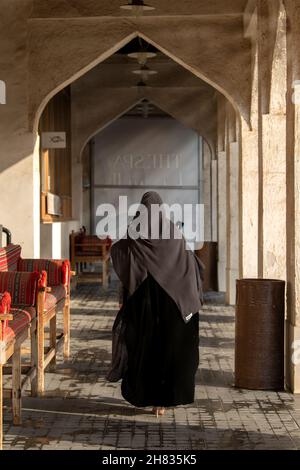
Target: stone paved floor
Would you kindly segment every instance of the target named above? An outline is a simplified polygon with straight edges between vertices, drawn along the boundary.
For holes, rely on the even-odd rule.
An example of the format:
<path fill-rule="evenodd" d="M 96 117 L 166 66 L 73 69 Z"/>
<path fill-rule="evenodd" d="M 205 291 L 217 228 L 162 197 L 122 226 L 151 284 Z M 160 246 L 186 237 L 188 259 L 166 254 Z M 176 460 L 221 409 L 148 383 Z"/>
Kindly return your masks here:
<path fill-rule="evenodd" d="M 88 285 L 80 288 L 73 300 L 72 311 L 72 359 L 65 364 L 59 359 L 56 373 L 47 373 L 45 397 L 40 399 L 25 397 L 23 401 L 23 424 L 20 428 L 11 425 L 9 408 L 5 409 L 4 423 L 5 433 L 4 449 L 162 449 L 166 450 L 213 449 L 300 449 L 300 399 L 285 393 L 274 393 L 237 390 L 233 389 L 234 309 L 207 305 L 201 315 L 200 332 L 200 352 L 201 364 L 197 375 L 196 400 L 193 405 L 168 410 L 166 416 L 158 419 L 150 414 L 150 410 L 134 409 L 123 400 L 120 394 L 120 385 L 107 383 L 104 378 L 109 363 L 111 346 L 110 332 L 117 308 L 117 284 L 115 280 L 107 294 L 100 287 Z"/>

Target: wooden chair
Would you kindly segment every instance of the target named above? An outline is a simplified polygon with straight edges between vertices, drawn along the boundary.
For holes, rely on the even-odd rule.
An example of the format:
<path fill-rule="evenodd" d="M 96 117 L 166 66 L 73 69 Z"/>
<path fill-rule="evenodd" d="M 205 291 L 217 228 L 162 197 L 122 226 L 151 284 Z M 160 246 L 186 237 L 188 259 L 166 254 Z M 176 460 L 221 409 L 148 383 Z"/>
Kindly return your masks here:
<path fill-rule="evenodd" d="M 70 355 L 70 278 L 72 274 L 70 270 L 70 264 L 68 260 L 21 259 L 21 247 L 15 245 L 10 245 L 0 250 L 0 288 L 10 291 L 12 298 L 12 307 L 17 308 L 25 302 L 27 310 L 31 316 L 31 366 L 27 372 L 27 377 L 31 382 L 32 396 L 43 395 L 45 388 L 45 371 L 48 366 L 55 367 L 57 351 L 62 346 L 66 360 Z M 63 313 L 63 331 L 57 336 L 57 317 L 59 313 Z M 45 329 L 48 324 L 50 333 L 49 346 L 45 346 Z M 37 288 L 26 279 L 31 276 L 37 275 Z M 27 288 L 27 294 L 24 298 L 19 298 L 20 293 L 26 292 Z M 27 283 L 27 287 L 20 288 L 20 282 Z"/>
<path fill-rule="evenodd" d="M 0 449 L 2 449 L 3 435 L 3 396 L 10 397 L 12 401 L 13 421 L 15 425 L 21 425 L 21 402 L 22 392 L 25 382 L 22 383 L 21 366 L 21 349 L 22 345 L 28 338 L 30 334 L 30 326 L 31 318 L 24 309 L 10 309 L 11 299 L 10 294 L 6 293 L 0 295 Z M 12 379 L 12 385 L 10 390 L 3 390 L 3 369 L 10 359 L 12 360 L 12 367 L 11 371 Z"/>
<path fill-rule="evenodd" d="M 90 235 L 86 235 L 85 231 L 82 230 L 78 232 L 72 231 L 70 235 L 70 258 L 72 271 L 80 272 L 80 268 L 82 264 L 91 263 L 102 263 L 102 273 L 101 280 L 103 287 L 107 288 L 110 281 L 109 270 L 110 249 L 113 241 L 108 237 L 105 239 L 100 239 L 96 236 Z"/>

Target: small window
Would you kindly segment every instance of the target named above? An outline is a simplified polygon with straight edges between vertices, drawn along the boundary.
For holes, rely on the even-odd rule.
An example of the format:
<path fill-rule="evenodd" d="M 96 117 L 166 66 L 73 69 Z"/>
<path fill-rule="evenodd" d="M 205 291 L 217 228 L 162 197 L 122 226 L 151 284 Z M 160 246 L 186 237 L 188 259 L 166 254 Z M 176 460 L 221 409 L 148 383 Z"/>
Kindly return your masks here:
<path fill-rule="evenodd" d="M 49 223 L 70 220 L 72 217 L 72 182 L 71 173 L 72 169 L 71 160 L 71 109 L 70 88 L 68 87 L 53 97 L 46 107 L 41 117 L 39 129 L 40 139 L 40 147 L 41 195 L 41 218 L 44 223 Z"/>

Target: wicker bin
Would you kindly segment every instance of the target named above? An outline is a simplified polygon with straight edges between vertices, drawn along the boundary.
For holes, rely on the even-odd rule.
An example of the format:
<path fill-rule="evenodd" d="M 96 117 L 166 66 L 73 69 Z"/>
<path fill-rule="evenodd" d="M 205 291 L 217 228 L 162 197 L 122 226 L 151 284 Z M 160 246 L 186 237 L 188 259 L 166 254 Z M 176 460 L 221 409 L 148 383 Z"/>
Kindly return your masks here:
<path fill-rule="evenodd" d="M 259 390 L 284 390 L 284 334 L 285 312 L 285 282 L 277 280 L 257 279 L 246 279 L 237 281 L 236 324 L 235 367 L 235 387 Z"/>

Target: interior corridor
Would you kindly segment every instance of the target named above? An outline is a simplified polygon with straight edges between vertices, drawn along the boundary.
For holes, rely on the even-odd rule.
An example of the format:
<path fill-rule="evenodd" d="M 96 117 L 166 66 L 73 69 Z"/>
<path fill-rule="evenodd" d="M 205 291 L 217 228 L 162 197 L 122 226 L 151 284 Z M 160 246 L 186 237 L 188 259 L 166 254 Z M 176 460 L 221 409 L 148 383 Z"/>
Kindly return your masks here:
<path fill-rule="evenodd" d="M 235 449 L 300 449 L 300 397 L 284 393 L 250 391 L 234 389 L 233 361 L 234 357 L 234 308 L 211 305 L 208 298 L 200 318 L 200 365 L 196 378 L 195 404 L 168 410 L 164 417 L 158 419 L 150 413 L 150 409 L 136 409 L 125 402 L 120 395 L 120 384 L 107 383 L 104 378 L 109 364 L 111 352 L 111 328 L 118 309 L 118 281 L 113 280 L 107 292 L 95 284 L 81 285 L 72 297 L 72 358 L 63 363 L 60 356 L 55 373 L 46 373 L 46 390 L 44 398 L 32 398 L 24 395 L 23 408 L 23 423 L 21 427 L 13 426 L 7 409 L 4 414 L 4 449 L 50 450 L 63 449 L 99 450 L 162 449 L 166 450 Z"/>
<path fill-rule="evenodd" d="M 0 0 L 0 267 L 0 447 L 9 450 L 29 449 L 180 450 L 223 449 L 300 449 L 300 4 L 300 0 L 25 0 Z M 122 301 L 118 281 L 112 265 L 113 244 L 123 238 L 133 220 L 144 193 L 157 192 L 191 248 L 206 268 L 202 282 L 170 245 L 154 257 L 156 276 L 146 256 L 127 250 L 140 267 L 137 282 L 152 278 L 191 320 L 200 307 L 199 297 L 201 284 L 206 297 L 200 320 L 200 365 L 196 378 L 196 398 L 193 404 L 168 410 L 165 416 L 156 418 L 161 406 L 192 401 L 174 399 L 176 386 L 169 387 L 172 400 L 164 402 L 160 391 L 154 400 L 129 402 L 154 404 L 156 411 L 136 409 L 123 400 L 119 384 L 104 380 L 111 362 L 112 327 Z M 198 340 L 181 343 L 168 340 L 172 316 L 165 333 L 156 319 L 156 336 L 144 367 L 147 393 L 156 380 L 167 390 L 167 375 L 184 385 L 184 374 L 192 369 L 192 361 L 183 358 L 191 347 L 197 359 Z M 141 346 L 148 346 L 147 337 L 151 331 L 146 322 L 137 337 Z M 163 362 L 165 344 L 173 361 Z M 125 290 L 131 292 L 119 271 L 113 263 Z M 153 312 L 164 315 L 167 309 L 155 305 Z M 143 355 L 134 350 L 133 356 L 141 366 Z"/>

